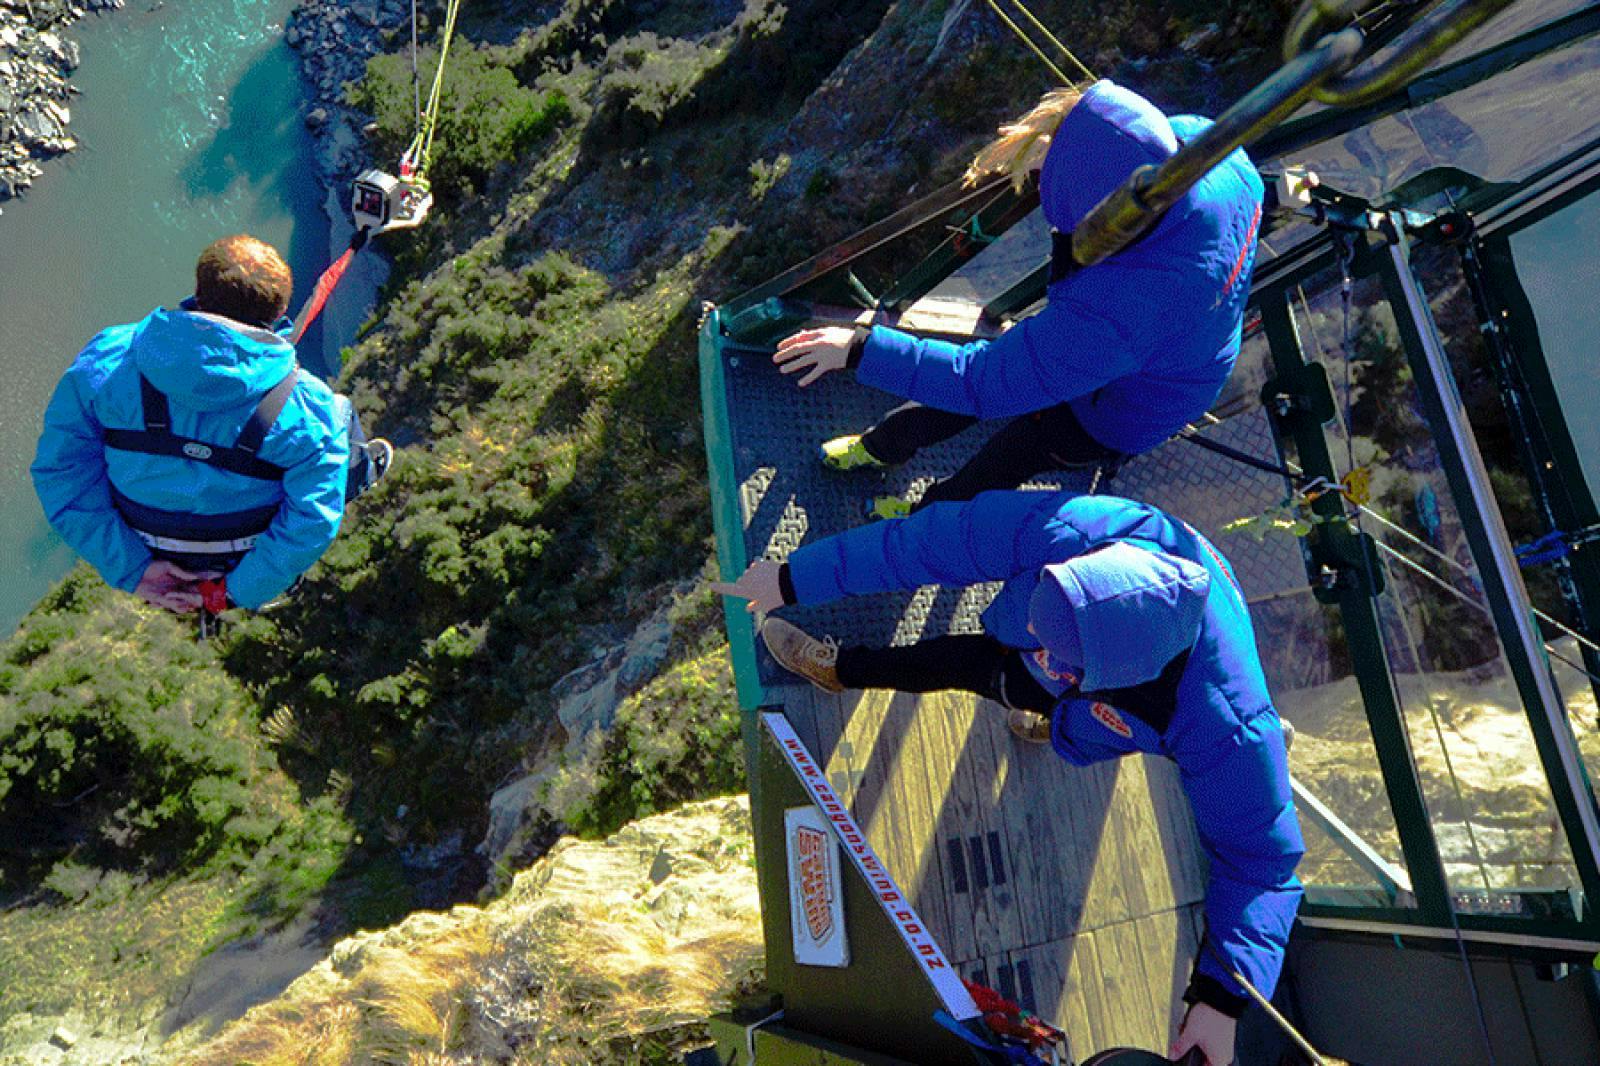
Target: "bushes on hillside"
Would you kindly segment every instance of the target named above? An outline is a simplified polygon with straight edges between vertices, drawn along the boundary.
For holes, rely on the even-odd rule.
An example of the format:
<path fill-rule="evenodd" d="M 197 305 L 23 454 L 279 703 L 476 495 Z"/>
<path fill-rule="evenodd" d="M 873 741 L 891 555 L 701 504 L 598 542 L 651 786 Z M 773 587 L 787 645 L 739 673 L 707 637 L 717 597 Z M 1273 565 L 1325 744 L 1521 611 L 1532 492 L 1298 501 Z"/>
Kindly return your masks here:
<path fill-rule="evenodd" d="M 255 733 L 249 697 L 180 621 L 141 608 L 130 597 L 110 592 L 82 565 L 25 620 L 0 650 L 0 871 L 32 881 L 69 854 L 78 863 L 107 868 L 164 869 L 232 847 L 253 849 L 271 837 L 280 821 L 273 810 L 287 786 Z"/>
<path fill-rule="evenodd" d="M 551 785 L 549 805 L 574 832 L 591 837 L 604 837 L 633 821 L 692 800 L 741 792 L 746 786 L 740 736 L 741 722 L 726 645 L 683 663 L 621 703 L 609 733 L 594 733 L 592 746 L 584 756 L 559 771 Z"/>
<path fill-rule="evenodd" d="M 573 102 L 559 90 L 543 92 L 520 85 L 513 71 L 499 61 L 497 50 L 459 39 L 452 45 L 442 96 L 430 176 L 437 191 L 458 200 L 482 185 L 497 165 L 512 160 L 573 117 Z M 349 90 L 350 105 L 372 114 L 377 126 L 373 148 L 379 159 L 398 159 L 413 137 L 416 121 L 410 57 L 387 53 L 370 59 L 366 77 Z M 430 84 L 438 62 L 437 50 L 424 53 L 419 63 L 424 88 Z"/>

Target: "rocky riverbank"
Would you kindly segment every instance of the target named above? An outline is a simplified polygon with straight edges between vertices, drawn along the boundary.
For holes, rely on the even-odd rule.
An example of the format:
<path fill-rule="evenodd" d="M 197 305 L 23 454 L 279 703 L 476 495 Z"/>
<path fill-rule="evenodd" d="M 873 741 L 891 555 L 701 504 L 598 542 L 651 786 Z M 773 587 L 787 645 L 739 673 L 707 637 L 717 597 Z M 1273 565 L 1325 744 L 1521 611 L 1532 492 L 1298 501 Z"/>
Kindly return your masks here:
<path fill-rule="evenodd" d="M 42 175 L 41 161 L 72 150 L 77 144 L 67 133 L 70 116 L 69 100 L 74 91 L 68 79 L 80 60 L 77 44 L 62 35 L 71 24 L 91 11 L 121 8 L 124 0 L 78 0 L 72 4 L 56 0 L 0 0 L 0 203 L 13 197 Z"/>
<path fill-rule="evenodd" d="M 408 0 L 303 0 L 286 24 L 285 41 L 298 52 L 311 94 L 305 121 L 315 138 L 324 179 L 334 188 L 342 190 L 357 173 L 370 163 L 391 170 L 396 161 L 367 161 L 361 130 L 369 118 L 344 104 L 345 85 L 362 77 L 369 58 L 393 46 L 398 32 L 409 23 L 410 11 Z"/>

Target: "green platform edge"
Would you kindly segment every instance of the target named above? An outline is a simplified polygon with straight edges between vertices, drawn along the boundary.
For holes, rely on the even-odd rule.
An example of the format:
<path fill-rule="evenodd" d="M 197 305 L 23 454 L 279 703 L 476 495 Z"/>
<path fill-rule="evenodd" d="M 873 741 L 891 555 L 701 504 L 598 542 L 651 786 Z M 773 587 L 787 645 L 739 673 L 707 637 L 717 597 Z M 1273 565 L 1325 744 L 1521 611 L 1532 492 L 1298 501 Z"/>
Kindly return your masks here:
<path fill-rule="evenodd" d="M 723 581 L 734 581 L 749 564 L 743 532 L 743 521 L 733 450 L 731 419 L 727 406 L 720 311 L 712 307 L 706 315 L 699 331 L 699 358 L 701 402 L 717 559 Z M 755 651 L 755 626 L 742 601 L 725 598 L 723 606 L 736 687 L 748 739 L 752 734 L 755 710 L 767 703 L 767 693 L 758 676 Z"/>

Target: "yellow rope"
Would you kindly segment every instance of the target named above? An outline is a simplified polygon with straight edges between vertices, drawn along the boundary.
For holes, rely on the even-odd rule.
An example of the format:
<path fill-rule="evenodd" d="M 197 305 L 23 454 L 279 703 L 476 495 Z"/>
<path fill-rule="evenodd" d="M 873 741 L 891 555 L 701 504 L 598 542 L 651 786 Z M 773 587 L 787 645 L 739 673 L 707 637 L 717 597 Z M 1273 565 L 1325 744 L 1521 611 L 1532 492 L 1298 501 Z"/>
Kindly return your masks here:
<path fill-rule="evenodd" d="M 1034 16 L 1021 0 L 1011 0 L 1012 3 L 1041 34 L 1091 81 L 1098 81 L 1096 75 L 1083 63 L 1058 39 L 1051 32 L 1043 23 Z"/>
<path fill-rule="evenodd" d="M 431 158 L 442 94 L 446 61 L 456 26 L 461 0 L 448 0 L 445 27 L 442 35 L 439 57 L 427 104 L 419 118 L 419 128 L 406 155 L 414 161 L 416 178 L 419 183 L 425 183 L 425 177 Z"/>
<path fill-rule="evenodd" d="M 995 0 L 987 0 L 988 4 L 995 13 L 1052 72 L 1062 85 L 1071 85 L 1071 80 L 1055 64 L 998 5 Z"/>

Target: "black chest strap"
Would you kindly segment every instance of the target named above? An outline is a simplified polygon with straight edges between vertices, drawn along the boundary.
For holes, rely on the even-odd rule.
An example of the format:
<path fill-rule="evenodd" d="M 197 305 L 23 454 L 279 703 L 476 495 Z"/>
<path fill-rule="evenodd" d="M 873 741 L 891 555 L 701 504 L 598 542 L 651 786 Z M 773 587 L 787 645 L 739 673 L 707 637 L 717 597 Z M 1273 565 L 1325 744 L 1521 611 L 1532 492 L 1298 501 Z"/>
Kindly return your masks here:
<path fill-rule="evenodd" d="M 1048 285 L 1052 286 L 1082 269 L 1072 256 L 1072 234 L 1051 229 L 1052 247 L 1049 268 Z"/>
<path fill-rule="evenodd" d="M 176 435 L 171 430 L 171 414 L 167 397 L 140 374 L 140 383 L 144 428 L 140 430 L 104 428 L 101 439 L 106 447 L 143 454 L 162 455 L 195 461 L 239 475 L 267 481 L 282 481 L 285 468 L 257 458 L 258 452 L 294 390 L 298 372 L 296 367 L 263 397 L 245 423 L 233 446 L 218 445 Z"/>

